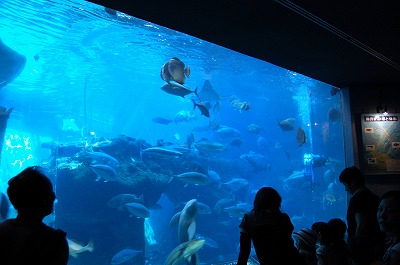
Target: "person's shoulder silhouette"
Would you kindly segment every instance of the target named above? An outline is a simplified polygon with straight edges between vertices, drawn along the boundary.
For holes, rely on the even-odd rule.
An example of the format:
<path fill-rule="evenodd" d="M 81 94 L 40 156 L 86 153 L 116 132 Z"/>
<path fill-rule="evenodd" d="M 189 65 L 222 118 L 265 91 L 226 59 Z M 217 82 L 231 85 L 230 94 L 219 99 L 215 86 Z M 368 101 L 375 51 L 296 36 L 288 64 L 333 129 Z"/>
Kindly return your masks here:
<path fill-rule="evenodd" d="M 28 167 L 16 176 L 9 180 L 7 192 L 10 202 L 18 212 L 17 218 L 9 219 L 0 224 L 0 264 L 5 265 L 11 264 L 15 265 L 24 264 L 42 264 L 63 265 L 67 264 L 69 255 L 68 244 L 66 238 L 66 233 L 61 230 L 50 227 L 43 223 L 43 218 L 53 212 L 53 204 L 55 200 L 55 194 L 50 179 L 41 171 L 39 167 Z"/>

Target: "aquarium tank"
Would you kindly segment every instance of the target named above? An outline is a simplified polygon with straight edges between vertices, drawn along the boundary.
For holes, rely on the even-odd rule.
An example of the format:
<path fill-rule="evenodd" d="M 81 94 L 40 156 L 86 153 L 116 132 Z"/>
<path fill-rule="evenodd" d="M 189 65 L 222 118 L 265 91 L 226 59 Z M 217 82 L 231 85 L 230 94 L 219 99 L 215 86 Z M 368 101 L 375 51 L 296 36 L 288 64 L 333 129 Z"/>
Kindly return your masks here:
<path fill-rule="evenodd" d="M 252 209 L 255 194 L 260 187 L 269 186 L 277 190 L 283 198 L 281 209 L 290 216 L 295 231 L 310 227 L 315 222 L 338 218 L 345 220 L 346 194 L 338 179 L 341 170 L 345 168 L 342 113 L 343 91 L 330 85 L 191 36 L 83 0 L 21 1 L 1 0 L 0 5 L 1 15 L 0 76 L 0 131 L 1 140 L 0 189 L 5 194 L 8 180 L 28 166 L 40 166 L 53 182 L 57 197 L 54 213 L 43 220 L 49 225 L 66 231 L 70 244 L 70 264 L 171 264 L 182 249 L 198 257 L 203 264 L 225 263 L 236 259 L 239 251 L 239 225 L 244 213 Z M 8 217 L 17 215 L 11 206 Z"/>

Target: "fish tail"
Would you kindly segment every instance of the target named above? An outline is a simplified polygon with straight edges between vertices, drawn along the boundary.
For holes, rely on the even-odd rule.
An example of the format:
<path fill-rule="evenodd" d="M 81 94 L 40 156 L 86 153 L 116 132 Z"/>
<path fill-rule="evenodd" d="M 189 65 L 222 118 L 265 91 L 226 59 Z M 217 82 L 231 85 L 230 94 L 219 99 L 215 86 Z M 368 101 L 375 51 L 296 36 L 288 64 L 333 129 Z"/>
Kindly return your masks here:
<path fill-rule="evenodd" d="M 189 65 L 185 68 L 184 72 L 185 70 L 185 74 L 188 78 L 189 77 L 191 72 L 190 71 L 190 66 Z"/>
<path fill-rule="evenodd" d="M 84 247 L 88 250 L 86 251 L 93 252 L 94 250 L 94 243 L 93 239 L 90 239 L 86 247 Z"/>
<path fill-rule="evenodd" d="M 197 96 L 200 101 L 201 101 L 200 97 L 199 96 L 197 90 L 198 92 L 198 87 L 196 87 L 195 91 L 194 89 L 194 94 Z"/>
<path fill-rule="evenodd" d="M 192 99 L 191 99 L 194 105 L 193 104 L 193 109 L 194 111 L 197 105 L 197 103 Z"/>

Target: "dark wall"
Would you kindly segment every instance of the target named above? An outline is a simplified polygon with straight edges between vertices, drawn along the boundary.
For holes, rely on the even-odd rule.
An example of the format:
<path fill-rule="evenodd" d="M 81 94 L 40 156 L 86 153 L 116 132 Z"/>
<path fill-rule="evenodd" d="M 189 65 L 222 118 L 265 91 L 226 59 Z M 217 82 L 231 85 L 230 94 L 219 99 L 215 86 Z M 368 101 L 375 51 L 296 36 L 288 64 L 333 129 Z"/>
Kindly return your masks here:
<path fill-rule="evenodd" d="M 364 165 L 363 156 L 363 151 L 361 131 L 361 113 L 377 113 L 377 107 L 380 106 L 387 109 L 388 113 L 400 113 L 400 89 L 393 87 L 386 88 L 372 87 L 350 87 L 349 92 L 350 106 L 354 157 L 354 165 L 362 169 Z M 384 175 L 378 174 L 380 175 L 367 175 L 366 180 L 367 186 L 371 188 L 376 194 L 381 195 L 386 191 L 396 189 L 400 189 L 400 174 L 392 174 Z"/>

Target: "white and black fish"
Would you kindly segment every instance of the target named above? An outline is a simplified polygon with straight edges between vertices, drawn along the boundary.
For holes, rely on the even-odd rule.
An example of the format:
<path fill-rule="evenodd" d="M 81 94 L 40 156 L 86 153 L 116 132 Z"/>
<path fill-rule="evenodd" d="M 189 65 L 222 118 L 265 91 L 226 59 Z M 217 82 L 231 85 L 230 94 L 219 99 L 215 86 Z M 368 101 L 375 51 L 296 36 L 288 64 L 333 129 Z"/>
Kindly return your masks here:
<path fill-rule="evenodd" d="M 185 66 L 185 65 L 181 60 L 176 57 L 173 57 L 165 63 L 162 67 L 160 72 L 160 76 L 163 80 L 168 82 L 170 81 L 174 81 L 180 84 L 184 84 L 186 77 L 190 77 L 190 66 Z"/>

